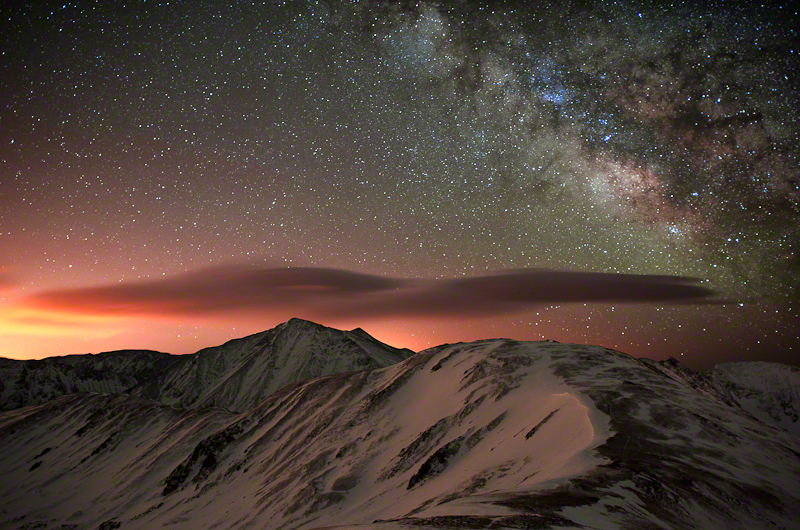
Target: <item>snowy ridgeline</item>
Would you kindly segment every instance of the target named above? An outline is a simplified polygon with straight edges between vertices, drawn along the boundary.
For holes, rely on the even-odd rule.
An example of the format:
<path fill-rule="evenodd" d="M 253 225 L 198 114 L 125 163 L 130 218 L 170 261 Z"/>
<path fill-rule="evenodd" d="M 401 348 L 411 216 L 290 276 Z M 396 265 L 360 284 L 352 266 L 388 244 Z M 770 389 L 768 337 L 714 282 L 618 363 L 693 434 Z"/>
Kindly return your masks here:
<path fill-rule="evenodd" d="M 0 358 L 0 410 L 9 410 L 25 406 L 42 404 L 61 396 L 77 392 L 124 393 L 148 398 L 181 408 L 220 407 L 233 411 L 243 412 L 257 405 L 272 393 L 290 384 L 316 377 L 358 370 L 382 368 L 399 362 L 414 353 L 410 350 L 393 348 L 378 341 L 362 330 L 341 331 L 298 319 L 293 319 L 271 330 L 202 350 L 194 354 L 181 356 L 149 351 L 129 350 L 90 355 L 77 355 L 32 361 L 18 361 Z"/>
<path fill-rule="evenodd" d="M 10 410 L 26 406 L 42 404 L 58 397 L 77 392 L 122 393 L 142 381 L 154 378 L 160 372 L 166 370 L 180 357 L 158 352 L 139 350 L 124 350 L 94 355 L 74 355 L 36 360 L 23 361 L 0 358 L 0 410 Z"/>
<path fill-rule="evenodd" d="M 706 372 L 694 372 L 673 359 L 658 362 L 642 359 L 666 374 L 709 396 L 733 407 L 740 408 L 765 423 L 777 426 L 800 438 L 800 368 L 777 363 L 759 362 L 737 362 L 720 364 Z"/>
<path fill-rule="evenodd" d="M 333 526 L 376 529 L 427 528 L 790 528 L 800 517 L 800 440 L 777 426 L 797 428 L 790 415 L 797 406 L 797 371 L 776 364 L 751 371 L 726 367 L 717 373 L 696 374 L 674 361 L 656 363 L 594 346 L 493 340 L 431 348 L 386 367 L 342 373 L 295 383 L 244 409 L 255 384 L 270 384 L 247 374 L 236 376 L 247 355 L 239 353 L 271 340 L 271 352 L 298 352 L 315 342 L 318 330 L 298 320 L 280 343 L 280 328 L 225 345 L 204 365 L 182 372 L 195 380 L 198 391 L 161 389 L 154 397 L 165 401 L 176 396 L 180 409 L 146 398 L 148 389 L 133 395 L 72 394 L 39 406 L 13 410 L 0 415 L 0 483 L 0 528 L 244 528 L 307 529 Z M 159 384 L 175 389 L 167 369 Z M 354 342 L 371 341 L 358 331 Z M 781 402 L 781 414 L 767 404 Z M 266 360 L 246 366 L 270 367 Z M 311 374 L 315 364 L 303 362 Z M 762 380 L 771 386 L 759 391 Z"/>

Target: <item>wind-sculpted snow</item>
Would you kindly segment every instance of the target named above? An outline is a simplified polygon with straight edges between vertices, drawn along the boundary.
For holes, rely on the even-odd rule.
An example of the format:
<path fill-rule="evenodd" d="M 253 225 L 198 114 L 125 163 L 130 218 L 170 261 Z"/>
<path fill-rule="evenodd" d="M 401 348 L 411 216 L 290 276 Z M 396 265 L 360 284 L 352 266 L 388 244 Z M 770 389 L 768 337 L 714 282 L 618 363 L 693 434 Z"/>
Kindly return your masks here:
<path fill-rule="evenodd" d="M 384 369 L 346 373 L 295 383 L 275 393 L 250 410 L 236 416 L 221 409 L 181 410 L 130 396 L 69 396 L 39 407 L 14 410 L 0 415 L 0 451 L 7 456 L 0 465 L 0 528 L 113 528 L 226 528 L 305 529 L 328 527 L 382 530 L 413 528 L 682 528 L 714 529 L 791 528 L 800 515 L 800 440 L 684 383 L 650 363 L 599 347 L 551 343 L 522 343 L 500 339 L 436 347 Z"/>
<path fill-rule="evenodd" d="M 292 383 L 322 376 L 358 370 L 382 368 L 399 362 L 414 353 L 410 350 L 396 349 L 379 342 L 362 330 L 341 331 L 298 319 L 291 320 L 271 330 L 229 342 L 219 347 L 207 348 L 185 358 L 155 379 L 132 389 L 130 393 L 184 408 L 222 407 L 232 411 L 244 412 L 254 407 L 274 392 Z"/>
<path fill-rule="evenodd" d="M 178 358 L 165 353 L 142 350 L 124 350 L 92 355 L 76 355 L 24 361 L 0 358 L 0 410 L 9 410 L 21 407 L 41 404 L 61 396 L 78 392 L 121 393 L 144 381 L 152 379 L 159 373 L 169 368 Z"/>
<path fill-rule="evenodd" d="M 601 472 L 571 483 L 570 495 L 596 496 L 599 502 L 561 512 L 577 521 L 602 520 L 622 528 L 644 528 L 657 521 L 666 528 L 717 528 L 721 529 L 794 528 L 800 514 L 800 440 L 780 429 L 763 423 L 740 409 L 688 386 L 653 368 L 652 360 L 631 360 L 627 355 L 614 352 L 599 358 L 592 347 L 564 346 L 560 356 L 553 354 L 555 372 L 571 385 L 587 392 L 600 410 L 611 417 L 610 428 L 615 433 L 597 452 L 611 461 Z M 626 362 L 614 362 L 615 357 Z"/>
<path fill-rule="evenodd" d="M 296 528 L 350 522 L 363 522 L 434 513 L 456 500 L 482 492 L 531 488 L 545 481 L 561 479 L 591 468 L 596 463 L 588 450 L 603 439 L 596 432 L 586 403 L 550 374 L 545 363 L 525 347 L 501 340 L 421 353 L 400 364 L 384 370 L 334 376 L 307 382 L 277 394 L 198 446 L 167 478 L 163 492 L 169 501 L 182 504 L 196 498 L 195 506 L 236 486 L 237 525 L 266 520 L 276 528 Z M 554 410 L 560 411 L 537 436 L 527 440 L 524 434 Z M 438 370 L 433 370 L 438 360 L 455 352 L 450 361 Z M 211 508 L 201 515 L 212 523 L 217 515 Z M 601 416 L 595 418 L 603 432 Z"/>

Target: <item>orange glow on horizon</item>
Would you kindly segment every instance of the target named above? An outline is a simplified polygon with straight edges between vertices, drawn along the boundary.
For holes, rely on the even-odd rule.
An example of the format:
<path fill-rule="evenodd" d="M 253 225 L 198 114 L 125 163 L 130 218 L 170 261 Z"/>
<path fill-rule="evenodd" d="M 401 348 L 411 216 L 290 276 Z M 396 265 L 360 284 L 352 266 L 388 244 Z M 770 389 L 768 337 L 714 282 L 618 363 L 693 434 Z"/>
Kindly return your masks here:
<path fill-rule="evenodd" d="M 122 319 L 118 317 L 112 317 L 100 315 L 90 315 L 60 311 L 48 311 L 29 306 L 18 304 L 12 304 L 8 306 L 0 308 L 0 335 L 65 336 L 82 336 L 88 331 L 95 335 L 99 332 L 104 336 L 108 336 L 118 333 Z"/>

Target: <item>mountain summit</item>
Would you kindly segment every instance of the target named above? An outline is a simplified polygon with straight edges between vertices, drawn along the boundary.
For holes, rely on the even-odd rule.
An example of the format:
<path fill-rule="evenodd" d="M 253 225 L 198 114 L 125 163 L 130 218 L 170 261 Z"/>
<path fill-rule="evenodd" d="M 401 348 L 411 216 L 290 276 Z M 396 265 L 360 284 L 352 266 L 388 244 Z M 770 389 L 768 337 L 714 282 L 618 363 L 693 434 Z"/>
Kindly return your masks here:
<path fill-rule="evenodd" d="M 244 412 L 256 406 L 274 392 L 288 385 L 317 377 L 354 371 L 382 368 L 398 363 L 413 354 L 411 350 L 394 348 L 378 341 L 362 330 L 342 331 L 304 320 L 294 318 L 266 332 L 230 341 L 220 346 L 201 350 L 190 356 L 186 356 L 155 378 L 130 389 L 130 394 L 155 400 L 165 404 L 185 408 L 221 407 L 231 411 Z"/>
<path fill-rule="evenodd" d="M 312 378 L 351 371 L 380 368 L 397 363 L 413 354 L 411 350 L 394 348 L 378 341 L 360 328 L 350 331 L 342 331 L 300 319 L 294 318 L 273 329 L 198 351 L 194 354 L 178 355 L 142 350 L 123 350 L 98 354 L 76 355 L 24 361 L 0 358 L 0 411 L 45 403 L 60 396 L 78 392 L 127 393 L 182 408 L 215 406 L 241 412 L 255 406 L 273 392 L 287 385 Z"/>

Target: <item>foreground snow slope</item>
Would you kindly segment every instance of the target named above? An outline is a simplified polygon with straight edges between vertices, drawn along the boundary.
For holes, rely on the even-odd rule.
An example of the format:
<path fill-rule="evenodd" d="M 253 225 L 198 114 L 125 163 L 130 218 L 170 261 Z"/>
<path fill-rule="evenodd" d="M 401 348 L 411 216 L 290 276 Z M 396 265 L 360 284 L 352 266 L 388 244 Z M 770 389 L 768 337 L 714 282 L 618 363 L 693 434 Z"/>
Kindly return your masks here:
<path fill-rule="evenodd" d="M 112 528 L 245 528 L 306 529 L 326 527 L 388 529 L 415 528 L 790 528 L 800 517 L 800 440 L 683 383 L 648 363 L 600 347 L 493 340 L 431 348 L 389 368 L 335 375 L 296 384 L 277 392 L 253 409 L 236 416 L 220 409 L 183 411 L 130 396 L 74 395 L 37 407 L 0 414 L 0 528 Z"/>

